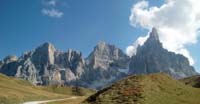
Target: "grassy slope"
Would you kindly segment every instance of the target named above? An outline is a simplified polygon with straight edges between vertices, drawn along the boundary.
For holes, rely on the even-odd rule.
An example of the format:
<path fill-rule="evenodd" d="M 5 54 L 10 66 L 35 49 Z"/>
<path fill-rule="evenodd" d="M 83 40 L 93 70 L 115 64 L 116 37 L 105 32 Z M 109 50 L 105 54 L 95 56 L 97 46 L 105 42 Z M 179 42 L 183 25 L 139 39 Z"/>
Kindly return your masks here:
<path fill-rule="evenodd" d="M 72 87 L 58 87 L 54 86 L 40 87 L 34 86 L 29 83 L 29 82 L 22 80 L 10 77 L 8 77 L 4 75 L 0 74 L 0 104 L 19 104 L 19 102 L 41 100 L 57 99 L 71 97 L 71 96 L 75 96 L 72 91 Z M 81 88 L 85 93 L 86 95 L 84 96 L 88 96 L 95 92 L 94 91 L 89 89 Z M 80 96 L 80 101 L 82 101 L 82 99 Z"/>
<path fill-rule="evenodd" d="M 61 94 L 73 96 L 76 95 L 73 91 L 73 87 L 67 86 L 63 87 L 57 86 L 46 86 L 44 87 L 40 87 L 41 89 L 49 92 Z M 83 92 L 84 96 L 90 96 L 90 95 L 95 93 L 97 91 L 90 89 L 80 87 L 81 91 Z"/>
<path fill-rule="evenodd" d="M 83 88 L 80 88 L 82 92 L 84 95 L 82 96 L 77 96 L 78 95 L 74 94 L 73 89 L 72 87 L 61 87 L 50 86 L 46 87 L 42 87 L 42 89 L 50 92 L 58 93 L 67 95 L 76 96 L 76 98 L 77 99 L 71 99 L 63 101 L 59 101 L 48 103 L 49 104 L 79 104 L 83 101 L 88 97 L 96 92 L 95 90 Z"/>
<path fill-rule="evenodd" d="M 131 76 L 116 83 L 111 86 L 100 91 L 88 98 L 84 103 L 85 104 L 136 104 L 200 104 L 200 90 L 186 85 L 178 81 L 173 79 L 167 75 L 160 73 L 158 74 L 143 75 L 135 76 Z"/>
<path fill-rule="evenodd" d="M 0 103 L 3 104 L 16 104 L 20 102 L 31 100 L 51 99 L 56 98 L 63 98 L 66 96 L 59 94 L 57 94 L 42 90 L 41 88 L 31 85 L 29 82 L 22 80 L 5 76 L 5 75 L 0 74 Z"/>
<path fill-rule="evenodd" d="M 189 85 L 193 87 L 200 88 L 200 75 L 195 75 L 197 76 L 194 76 L 182 79 L 180 81 L 186 84 L 187 85 Z"/>

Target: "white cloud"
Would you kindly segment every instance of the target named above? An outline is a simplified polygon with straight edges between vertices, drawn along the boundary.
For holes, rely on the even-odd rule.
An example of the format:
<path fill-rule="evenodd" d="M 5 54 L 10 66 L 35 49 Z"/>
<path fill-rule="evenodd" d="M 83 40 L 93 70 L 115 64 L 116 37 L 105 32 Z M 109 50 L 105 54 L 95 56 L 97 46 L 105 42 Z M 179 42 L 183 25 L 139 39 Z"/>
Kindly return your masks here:
<path fill-rule="evenodd" d="M 132 56 L 136 54 L 137 48 L 138 46 L 142 46 L 149 36 L 148 34 L 147 36 L 143 37 L 139 37 L 134 44 L 127 47 L 126 51 L 127 55 L 131 57 Z"/>
<path fill-rule="evenodd" d="M 152 27 L 156 27 L 158 30 L 160 39 L 163 44 L 164 48 L 168 49 L 169 51 L 173 51 L 173 52 L 182 54 L 188 58 L 190 62 L 191 65 L 194 65 L 194 61 L 189 52 L 186 48 L 187 45 L 195 44 L 197 41 L 199 36 L 200 20 L 200 8 L 199 10 L 200 4 L 200 0 L 165 0 L 164 4 L 159 7 L 155 6 L 149 7 L 148 1 L 144 1 L 144 0 L 139 2 L 134 5 L 133 6 L 131 10 L 130 21 L 132 26 L 139 26 L 146 29 L 150 30 Z M 127 54 L 131 54 L 128 52 L 135 52 L 132 50 L 129 48 L 134 46 L 134 45 L 127 47 Z M 140 42 L 139 38 L 134 44 L 140 43 Z"/>
<path fill-rule="evenodd" d="M 64 15 L 64 11 L 63 13 L 60 9 L 57 8 L 61 5 L 59 5 L 61 1 L 62 0 L 42 0 L 42 3 L 44 7 L 43 8 L 41 11 L 43 15 L 44 15 L 55 18 L 60 18 Z M 60 1 L 59 3 L 57 2 Z"/>
<path fill-rule="evenodd" d="M 60 18 L 64 15 L 64 13 L 60 11 L 53 8 L 51 9 L 44 9 L 43 7 L 42 12 L 42 14 L 49 16 L 49 17 Z"/>

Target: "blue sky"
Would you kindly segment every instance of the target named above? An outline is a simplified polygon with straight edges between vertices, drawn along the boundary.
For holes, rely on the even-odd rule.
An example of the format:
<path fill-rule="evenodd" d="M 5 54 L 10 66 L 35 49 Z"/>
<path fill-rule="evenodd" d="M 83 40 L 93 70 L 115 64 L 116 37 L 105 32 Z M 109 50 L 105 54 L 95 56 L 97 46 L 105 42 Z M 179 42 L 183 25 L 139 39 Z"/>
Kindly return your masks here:
<path fill-rule="evenodd" d="M 143 36 L 147 34 L 148 30 L 138 27 L 133 28 L 130 24 L 129 17 L 131 13 L 131 9 L 134 4 L 139 1 L 135 0 L 58 0 L 56 5 L 52 4 L 44 4 L 48 2 L 45 0 L 1 0 L 0 7 L 0 59 L 4 59 L 3 58 L 8 55 L 13 54 L 20 56 L 23 52 L 31 50 L 35 48 L 39 45 L 45 42 L 50 42 L 55 45 L 56 48 L 60 50 L 65 51 L 70 48 L 81 51 L 85 57 L 90 53 L 95 45 L 100 41 L 104 41 L 110 44 L 113 44 L 125 51 L 128 45 L 132 44 L 139 36 Z M 195 67 L 199 68 L 200 55 L 198 54 L 198 50 L 200 50 L 200 43 L 188 47 L 192 55 L 196 62 Z M 51 17 L 46 14 L 42 13 L 43 8 L 49 10 L 53 9 L 57 10 L 63 13 L 61 17 Z M 153 6 L 157 6 L 162 4 L 164 0 L 150 0 L 149 3 Z"/>

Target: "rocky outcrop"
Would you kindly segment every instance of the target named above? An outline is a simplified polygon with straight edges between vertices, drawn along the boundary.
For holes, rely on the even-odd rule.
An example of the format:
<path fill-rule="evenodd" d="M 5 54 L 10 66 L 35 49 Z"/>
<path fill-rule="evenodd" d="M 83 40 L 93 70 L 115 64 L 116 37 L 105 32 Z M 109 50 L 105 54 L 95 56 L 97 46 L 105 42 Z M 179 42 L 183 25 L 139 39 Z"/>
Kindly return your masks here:
<path fill-rule="evenodd" d="M 97 46 L 95 47 L 93 51 L 86 60 L 87 60 L 88 63 L 91 68 L 94 69 L 108 70 L 110 66 L 111 67 L 117 67 L 122 69 L 126 69 L 128 64 L 129 57 L 128 56 L 124 54 L 122 50 L 118 48 L 113 45 L 106 44 L 105 42 L 99 42 Z"/>
<path fill-rule="evenodd" d="M 83 72 L 85 67 L 85 63 L 80 52 L 75 51 L 71 50 L 71 49 L 66 52 L 61 52 L 55 49 L 53 45 L 49 43 L 45 43 L 40 46 L 34 50 L 29 52 L 24 53 L 21 57 L 17 59 L 17 57 L 13 56 L 9 56 L 4 59 L 0 72 L 5 74 L 9 76 L 14 76 L 20 78 L 25 79 L 35 84 L 47 85 L 56 84 L 70 83 L 70 82 L 75 80 L 79 78 Z"/>
<path fill-rule="evenodd" d="M 55 64 L 59 66 L 61 69 L 62 71 L 64 67 L 64 71 L 66 69 L 70 69 L 75 75 L 76 76 L 79 78 L 82 74 L 83 73 L 85 68 L 86 68 L 85 65 L 85 61 L 83 57 L 82 56 L 81 52 L 75 51 L 71 49 L 69 49 L 66 53 L 64 52 L 56 52 L 55 55 Z"/>
<path fill-rule="evenodd" d="M 95 88 L 100 88 L 103 86 L 107 85 L 112 82 L 121 78 L 127 75 L 128 69 L 129 58 L 128 56 L 124 54 L 122 50 L 118 48 L 113 45 L 106 44 L 105 42 L 99 42 L 92 52 L 91 53 L 86 59 L 88 69 L 86 71 L 83 77 L 83 81 L 84 80 L 87 82 L 91 83 L 92 87 Z"/>
<path fill-rule="evenodd" d="M 173 53 L 174 52 L 169 52 L 169 51 L 163 48 L 162 44 L 159 40 L 158 34 L 156 29 L 154 27 L 151 32 L 149 37 L 144 44 L 144 45 L 138 47 L 136 55 L 131 58 L 131 61 L 129 66 L 130 72 L 128 73 L 133 74 L 147 74 L 151 73 L 164 72 L 168 73 L 172 76 L 176 78 L 181 78 L 190 76 L 195 75 L 197 74 L 192 66 L 190 66 L 188 59 L 182 55 Z"/>

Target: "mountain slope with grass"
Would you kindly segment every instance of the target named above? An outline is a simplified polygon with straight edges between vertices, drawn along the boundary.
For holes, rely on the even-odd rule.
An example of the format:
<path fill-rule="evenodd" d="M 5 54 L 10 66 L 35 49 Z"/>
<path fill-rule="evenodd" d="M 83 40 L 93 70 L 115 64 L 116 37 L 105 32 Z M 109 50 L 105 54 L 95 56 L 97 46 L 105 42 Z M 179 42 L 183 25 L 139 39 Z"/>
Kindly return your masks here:
<path fill-rule="evenodd" d="M 197 76 L 187 77 L 189 78 L 180 79 L 181 82 L 185 83 L 185 84 L 196 88 L 200 88 L 200 75 L 195 75 Z"/>
<path fill-rule="evenodd" d="M 52 99 L 59 98 L 63 98 L 66 96 L 64 95 L 58 94 L 46 91 L 39 87 L 34 86 L 28 82 L 26 81 L 14 78 L 8 77 L 4 75 L 0 74 L 0 104 L 17 104 L 21 102 L 35 100 Z"/>
<path fill-rule="evenodd" d="M 157 73 L 159 74 L 140 75 L 134 76 L 130 76 L 124 79 L 119 81 L 111 86 L 104 89 L 91 96 L 85 101 L 84 100 L 83 104 L 131 104 L 199 104 L 200 100 L 200 90 L 184 84 L 174 79 L 167 75 L 162 73 Z"/>
<path fill-rule="evenodd" d="M 57 99 L 66 98 L 77 95 L 73 89 L 73 87 L 69 87 L 51 86 L 34 86 L 30 83 L 24 80 L 8 77 L 2 74 L 0 74 L 0 104 L 18 104 L 27 101 L 36 101 L 53 99 Z M 91 90 L 83 88 L 79 88 L 83 96 L 88 96 L 93 93 L 93 90 Z"/>

